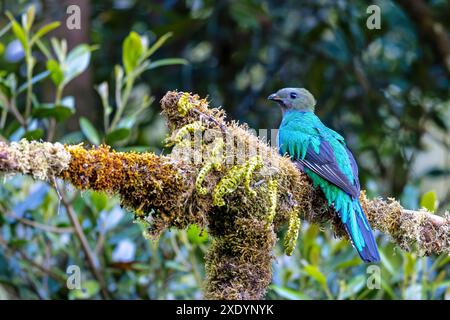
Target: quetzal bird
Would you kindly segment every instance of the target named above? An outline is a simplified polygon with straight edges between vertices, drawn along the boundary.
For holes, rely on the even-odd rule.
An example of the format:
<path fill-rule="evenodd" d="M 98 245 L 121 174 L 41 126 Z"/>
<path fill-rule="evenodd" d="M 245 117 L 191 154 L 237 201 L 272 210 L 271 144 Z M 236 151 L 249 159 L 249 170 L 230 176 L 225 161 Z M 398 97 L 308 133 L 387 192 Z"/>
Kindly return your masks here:
<path fill-rule="evenodd" d="M 277 102 L 281 107 L 283 116 L 278 135 L 279 150 L 282 155 L 288 154 L 301 170 L 303 170 L 312 181 L 315 187 L 320 187 L 324 194 L 329 205 L 332 205 L 344 225 L 353 245 L 358 252 L 362 260 L 366 262 L 378 262 L 380 258 L 376 243 L 370 226 L 359 202 L 360 188 L 357 164 L 351 152 L 346 145 L 344 139 L 340 134 L 324 125 L 314 112 L 316 103 L 315 99 L 310 92 L 302 88 L 285 88 L 269 96 L 268 99 Z"/>

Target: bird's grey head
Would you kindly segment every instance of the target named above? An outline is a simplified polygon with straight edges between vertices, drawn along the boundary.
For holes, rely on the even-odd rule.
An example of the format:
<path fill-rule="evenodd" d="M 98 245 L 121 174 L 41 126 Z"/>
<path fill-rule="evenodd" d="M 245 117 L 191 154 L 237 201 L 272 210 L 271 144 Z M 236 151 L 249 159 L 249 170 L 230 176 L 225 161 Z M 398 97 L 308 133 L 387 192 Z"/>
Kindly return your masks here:
<path fill-rule="evenodd" d="M 307 90 L 303 88 L 284 88 L 279 90 L 275 93 L 270 95 L 267 99 L 277 102 L 281 107 L 284 112 L 291 109 L 302 111 L 309 111 L 314 112 L 316 101 L 313 95 Z"/>

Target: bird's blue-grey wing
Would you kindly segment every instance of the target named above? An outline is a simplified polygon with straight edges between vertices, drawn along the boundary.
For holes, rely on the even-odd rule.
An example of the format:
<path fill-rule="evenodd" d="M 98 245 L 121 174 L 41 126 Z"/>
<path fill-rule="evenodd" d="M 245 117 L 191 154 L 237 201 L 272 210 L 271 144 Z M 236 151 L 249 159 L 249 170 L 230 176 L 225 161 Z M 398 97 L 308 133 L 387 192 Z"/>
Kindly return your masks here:
<path fill-rule="evenodd" d="M 343 190 L 354 198 L 359 197 L 359 184 L 349 180 L 345 174 L 340 169 L 331 146 L 327 141 L 321 139 L 319 154 L 310 146 L 308 148 L 305 157 L 302 159 L 297 159 L 302 165 L 310 170 Z M 353 166 L 356 166 L 353 156 L 349 155 L 351 162 L 353 173 L 355 173 Z M 357 174 L 357 166 L 356 169 Z"/>
<path fill-rule="evenodd" d="M 359 194 L 360 188 L 360 184 L 358 176 L 359 174 L 358 170 L 358 166 L 354 157 L 352 153 L 348 147 L 346 145 L 345 148 L 348 155 L 353 174 L 354 180 L 355 185 L 358 191 L 358 196 Z"/>

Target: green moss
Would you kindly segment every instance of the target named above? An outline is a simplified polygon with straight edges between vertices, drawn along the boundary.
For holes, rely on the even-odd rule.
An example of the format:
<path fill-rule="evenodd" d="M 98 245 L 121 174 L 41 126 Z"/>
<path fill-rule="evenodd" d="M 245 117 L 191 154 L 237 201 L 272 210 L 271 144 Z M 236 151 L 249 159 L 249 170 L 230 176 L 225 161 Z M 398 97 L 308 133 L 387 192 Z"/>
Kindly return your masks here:
<path fill-rule="evenodd" d="M 216 236 L 206 257 L 206 268 L 207 276 L 205 284 L 205 299 L 232 299 L 234 300 L 261 299 L 264 295 L 271 281 L 272 261 L 272 249 L 276 240 L 276 236 L 273 231 L 268 232 L 265 221 L 256 219 L 244 218 L 237 218 L 230 227 L 229 229 L 225 230 L 226 233 L 220 236 Z"/>
<path fill-rule="evenodd" d="M 135 212 L 135 218 L 140 222 L 148 225 L 147 234 L 155 238 L 164 230 L 171 227 L 183 229 L 193 222 L 203 226 L 204 222 L 203 212 L 197 211 L 185 212 L 184 202 L 190 193 L 189 180 L 184 179 L 189 173 L 189 167 L 179 163 L 174 163 L 170 158 L 149 153 L 117 152 L 106 146 L 94 147 L 88 150 L 80 145 L 65 147 L 71 158 L 68 168 L 61 174 L 62 178 L 81 190 L 89 189 L 119 195 L 122 206 Z"/>

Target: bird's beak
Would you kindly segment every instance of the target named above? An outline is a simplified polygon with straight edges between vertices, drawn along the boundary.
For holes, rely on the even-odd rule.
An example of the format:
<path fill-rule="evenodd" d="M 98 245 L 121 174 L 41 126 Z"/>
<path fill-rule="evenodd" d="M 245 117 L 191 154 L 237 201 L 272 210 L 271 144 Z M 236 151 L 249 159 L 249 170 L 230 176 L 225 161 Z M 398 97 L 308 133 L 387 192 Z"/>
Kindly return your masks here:
<path fill-rule="evenodd" d="M 275 93 L 273 94 L 270 95 L 270 97 L 269 95 L 267 99 L 270 100 L 277 102 L 282 102 L 282 98 L 280 97 Z"/>

